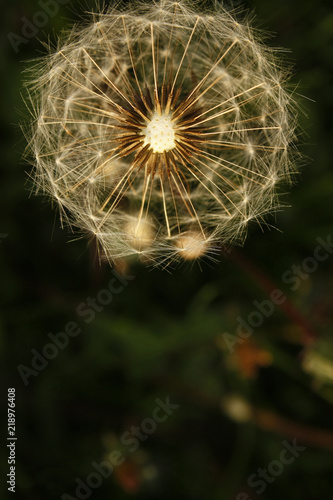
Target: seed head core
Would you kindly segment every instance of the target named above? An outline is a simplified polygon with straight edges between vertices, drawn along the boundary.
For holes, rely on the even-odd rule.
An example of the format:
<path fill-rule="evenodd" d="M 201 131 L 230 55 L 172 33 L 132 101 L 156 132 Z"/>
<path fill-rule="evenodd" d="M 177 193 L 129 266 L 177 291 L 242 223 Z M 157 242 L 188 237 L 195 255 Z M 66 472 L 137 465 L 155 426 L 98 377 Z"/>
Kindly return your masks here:
<path fill-rule="evenodd" d="M 156 112 L 155 112 L 146 128 L 142 131 L 145 137 L 144 142 L 144 146 L 149 145 L 153 151 L 153 153 L 161 153 L 166 152 L 172 149 L 176 146 L 175 139 L 175 132 L 171 120 L 171 116 L 164 113 L 160 115 Z"/>

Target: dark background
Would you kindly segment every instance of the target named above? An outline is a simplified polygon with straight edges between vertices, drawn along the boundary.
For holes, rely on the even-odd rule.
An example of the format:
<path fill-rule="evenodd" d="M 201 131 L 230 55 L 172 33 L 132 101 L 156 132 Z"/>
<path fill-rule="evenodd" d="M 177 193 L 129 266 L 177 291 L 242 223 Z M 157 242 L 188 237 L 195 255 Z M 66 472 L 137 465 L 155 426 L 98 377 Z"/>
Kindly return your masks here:
<path fill-rule="evenodd" d="M 16 53 L 7 38 L 8 33 L 22 34 L 22 16 L 30 20 L 40 8 L 35 0 L 4 2 L 1 11 L 1 193 L 0 260 L 3 310 L 0 319 L 1 390 L 1 479 L 6 499 L 6 476 L 8 469 L 6 410 L 7 387 L 16 388 L 16 497 L 29 500 L 60 499 L 64 492 L 76 499 L 76 477 L 85 482 L 94 469 L 92 463 L 107 460 L 111 452 L 117 449 L 126 460 L 84 498 L 125 499 L 282 499 L 331 500 L 333 487 L 333 360 L 332 315 L 333 305 L 333 254 L 297 281 L 287 283 L 283 276 L 289 270 L 294 277 L 297 265 L 303 271 L 318 244 L 317 238 L 333 238 L 332 216 L 333 206 L 332 137 L 333 12 L 328 2 L 309 0 L 253 0 L 236 4 L 256 11 L 255 25 L 275 34 L 268 44 L 290 49 L 288 57 L 294 68 L 293 81 L 302 110 L 299 119 L 302 130 L 299 147 L 305 159 L 295 186 L 283 200 L 288 207 L 268 222 L 277 227 L 270 230 L 253 226 L 244 247 L 212 263 L 189 265 L 168 272 L 132 265 L 125 271 L 134 277 L 90 323 L 76 312 L 78 305 L 107 286 L 112 277 L 111 268 L 97 263 L 93 246 L 60 227 L 58 215 L 42 197 L 31 196 L 27 172 L 31 167 L 21 159 L 25 144 L 19 125 L 27 114 L 20 94 L 27 61 L 43 52 L 40 41 L 50 40 L 90 5 L 71 0 L 42 30 Z M 245 320 L 257 309 L 253 302 L 267 300 L 276 287 L 284 292 L 288 300 L 261 321 L 249 338 L 228 349 L 226 333 L 235 336 L 239 317 Z M 17 366 L 32 367 L 32 348 L 40 353 L 50 341 L 48 334 L 61 332 L 73 320 L 81 330 L 57 356 L 23 382 Z M 164 402 L 167 396 L 178 408 L 141 443 L 135 452 L 121 442 L 121 436 L 133 426 L 139 426 L 154 412 L 157 397 Z M 262 494 L 248 483 L 248 478 L 260 468 L 277 472 Z M 282 470 L 276 462 L 286 444 L 295 442 L 306 449 Z"/>

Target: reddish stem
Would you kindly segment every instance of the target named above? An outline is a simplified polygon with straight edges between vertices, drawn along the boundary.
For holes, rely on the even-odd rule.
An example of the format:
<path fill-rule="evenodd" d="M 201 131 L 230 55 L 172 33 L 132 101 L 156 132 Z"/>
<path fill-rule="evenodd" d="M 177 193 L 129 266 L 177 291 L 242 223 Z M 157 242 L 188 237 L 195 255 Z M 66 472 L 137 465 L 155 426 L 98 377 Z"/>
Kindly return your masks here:
<path fill-rule="evenodd" d="M 257 266 L 238 251 L 234 249 L 229 253 L 225 253 L 225 257 L 236 263 L 250 275 L 259 286 L 270 296 L 275 290 L 279 290 L 280 288 L 274 284 L 274 282 L 266 275 Z M 286 301 L 277 305 L 293 323 L 297 325 L 303 334 L 303 341 L 305 345 L 311 343 L 318 337 L 312 326 L 287 296 L 284 296 Z"/>

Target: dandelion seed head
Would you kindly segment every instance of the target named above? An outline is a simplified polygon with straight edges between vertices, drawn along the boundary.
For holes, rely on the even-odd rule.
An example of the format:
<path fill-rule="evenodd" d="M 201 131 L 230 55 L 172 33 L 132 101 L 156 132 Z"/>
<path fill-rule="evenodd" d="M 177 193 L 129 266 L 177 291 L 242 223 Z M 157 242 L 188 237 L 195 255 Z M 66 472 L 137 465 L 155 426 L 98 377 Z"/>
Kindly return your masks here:
<path fill-rule="evenodd" d="M 102 253 L 110 262 L 133 255 L 144 256 L 147 261 L 165 266 L 167 261 L 201 259 L 219 245 L 242 244 L 247 234 L 247 223 L 252 219 L 262 224 L 265 216 L 279 207 L 278 187 L 281 182 L 290 181 L 294 166 L 296 108 L 285 84 L 286 74 L 272 49 L 265 47 L 247 21 L 239 22 L 216 1 L 214 7 L 199 12 L 196 3 L 188 1 L 153 0 L 121 8 L 112 7 L 92 15 L 91 22 L 67 35 L 32 71 L 29 94 L 34 120 L 28 134 L 29 146 L 35 158 L 34 177 L 37 189 L 44 192 L 57 202 L 63 220 L 96 238 Z"/>

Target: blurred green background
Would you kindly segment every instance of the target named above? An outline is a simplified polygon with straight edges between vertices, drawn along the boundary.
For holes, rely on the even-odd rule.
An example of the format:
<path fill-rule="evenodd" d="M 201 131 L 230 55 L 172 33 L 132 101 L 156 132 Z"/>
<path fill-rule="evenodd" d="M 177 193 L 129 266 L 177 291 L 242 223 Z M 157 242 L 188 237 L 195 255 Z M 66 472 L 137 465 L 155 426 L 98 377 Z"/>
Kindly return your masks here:
<path fill-rule="evenodd" d="M 1 469 L 3 498 L 11 498 L 4 480 L 9 470 L 6 416 L 7 387 L 16 388 L 16 498 L 38 500 L 67 498 L 124 499 L 281 499 L 331 500 L 333 493 L 333 344 L 332 329 L 333 307 L 333 253 L 321 262 L 311 260 L 320 238 L 332 241 L 333 183 L 332 158 L 333 119 L 333 12 L 329 2 L 318 0 L 249 0 L 235 4 L 256 11 L 255 25 L 276 34 L 268 43 L 289 49 L 297 91 L 302 108 L 300 149 L 306 160 L 296 184 L 284 200 L 288 208 L 269 221 L 280 230 L 252 227 L 245 246 L 213 263 L 196 264 L 168 272 L 132 265 L 124 271 L 131 276 L 118 294 L 97 312 L 93 321 L 76 310 L 88 297 L 97 298 L 113 276 L 110 267 L 96 263 L 94 248 L 60 227 L 58 216 L 42 197 L 31 196 L 26 164 L 21 159 L 25 144 L 19 125 L 26 115 L 21 95 L 26 62 L 43 52 L 40 41 L 51 40 L 91 5 L 73 0 L 62 6 L 41 31 L 15 53 L 7 36 L 9 32 L 21 35 L 23 16 L 30 20 L 40 8 L 37 0 L 15 0 L 2 4 L 0 65 L 2 86 L 1 149 L 1 208 L 0 245 L 2 304 L 0 326 L 1 380 Z M 42 369 L 27 376 L 25 385 L 17 366 L 32 368 L 33 353 L 41 353 L 50 340 L 49 334 L 62 332 L 73 321 L 81 331 Z M 263 301 L 268 301 L 273 289 L 281 289 L 288 299 L 261 320 L 248 340 L 237 337 L 238 317 L 248 322 Z M 112 451 L 118 451 L 118 461 L 109 477 L 101 479 L 92 463 L 109 462 Z M 165 402 L 168 396 L 174 408 L 163 423 L 150 420 L 159 400 Z M 280 455 L 287 442 L 303 447 L 289 463 L 281 466 Z M 130 444 L 127 439 L 137 427 L 147 431 Z M 259 479 L 260 469 L 267 469 L 268 479 Z M 87 486 L 77 492 L 78 478 Z"/>

